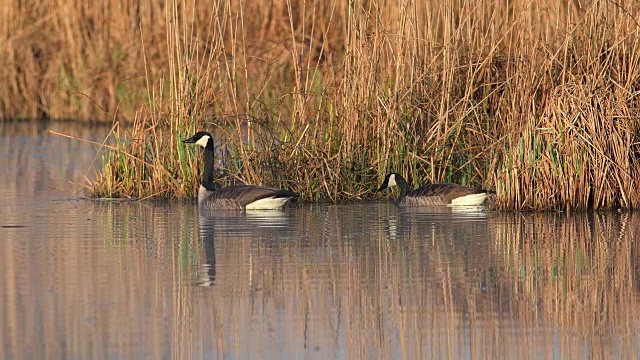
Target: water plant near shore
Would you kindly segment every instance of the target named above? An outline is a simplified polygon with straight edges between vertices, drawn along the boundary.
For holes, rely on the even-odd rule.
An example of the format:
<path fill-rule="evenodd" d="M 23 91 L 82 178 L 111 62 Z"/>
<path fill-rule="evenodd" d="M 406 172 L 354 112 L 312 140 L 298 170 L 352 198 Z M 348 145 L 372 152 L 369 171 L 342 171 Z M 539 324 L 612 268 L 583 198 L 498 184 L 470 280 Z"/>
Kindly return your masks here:
<path fill-rule="evenodd" d="M 589 5 L 553 0 L 530 2 L 481 1 L 376 3 L 366 1 L 326 3 L 257 2 L 248 4 L 221 1 L 206 5 L 170 1 L 163 10 L 165 38 L 165 52 L 157 46 L 163 37 L 145 35 L 146 26 L 140 26 L 138 58 L 145 74 L 147 106 L 135 113 L 132 126 L 126 133 L 116 124 L 114 131 L 118 150 L 105 156 L 102 173 L 90 186 L 92 196 L 171 197 L 191 197 L 196 193 L 198 158 L 180 142 L 198 129 L 215 130 L 228 153 L 220 160 L 229 181 L 274 185 L 294 190 L 307 200 L 342 200 L 369 198 L 384 174 L 393 169 L 420 183 L 449 181 L 496 189 L 498 209 L 530 210 L 635 207 L 640 201 L 637 189 L 638 171 L 640 62 L 639 7 L 634 1 L 593 1 Z"/>

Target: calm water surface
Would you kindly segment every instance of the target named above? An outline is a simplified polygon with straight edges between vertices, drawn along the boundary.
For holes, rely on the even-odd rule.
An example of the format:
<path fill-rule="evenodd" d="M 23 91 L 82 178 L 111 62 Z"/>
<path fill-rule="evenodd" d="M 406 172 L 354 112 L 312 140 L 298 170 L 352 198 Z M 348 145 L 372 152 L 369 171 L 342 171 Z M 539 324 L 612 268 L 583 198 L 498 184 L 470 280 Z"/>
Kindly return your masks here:
<path fill-rule="evenodd" d="M 106 129 L 70 128 L 68 124 L 41 125 L 0 125 L 0 316 L 0 359 L 105 359 L 178 358 L 182 359 L 309 358 L 416 359 L 471 358 L 638 358 L 640 351 L 639 254 L 637 241 L 640 217 L 626 213 L 581 215 L 465 213 L 404 211 L 384 202 L 340 205 L 299 205 L 280 212 L 243 213 L 215 212 L 199 215 L 195 204 L 161 204 L 149 202 L 98 202 L 75 199 L 84 176 L 91 176 L 96 149 L 89 144 L 50 135 L 49 129 L 96 140 L 105 135 Z"/>

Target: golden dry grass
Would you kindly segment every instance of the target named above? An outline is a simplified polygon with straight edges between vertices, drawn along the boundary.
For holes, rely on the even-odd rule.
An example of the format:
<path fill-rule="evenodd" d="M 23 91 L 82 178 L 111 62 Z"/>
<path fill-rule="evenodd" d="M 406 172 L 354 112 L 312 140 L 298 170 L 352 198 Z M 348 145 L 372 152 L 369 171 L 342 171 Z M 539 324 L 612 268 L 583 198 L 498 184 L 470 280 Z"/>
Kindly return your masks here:
<path fill-rule="evenodd" d="M 90 6 L 70 1 L 6 7 L 2 36 L 6 54 L 0 59 L 7 85 L 0 99 L 0 111 L 4 117 L 71 117 L 134 122 L 126 132 L 115 126 L 120 151 L 105 159 L 104 171 L 91 188 L 94 196 L 171 197 L 193 196 L 197 182 L 195 152 L 185 150 L 180 140 L 201 127 L 215 130 L 231 153 L 221 164 L 234 181 L 285 186 L 301 193 L 306 200 L 365 199 L 387 171 L 400 171 L 416 182 L 452 181 L 497 189 L 497 208 L 523 210 L 631 207 L 638 205 L 638 98 L 640 69 L 639 24 L 640 5 L 635 1 L 485 1 L 375 2 L 371 1 L 299 3 L 285 1 L 241 3 L 236 1 L 148 3 L 133 2 Z"/>

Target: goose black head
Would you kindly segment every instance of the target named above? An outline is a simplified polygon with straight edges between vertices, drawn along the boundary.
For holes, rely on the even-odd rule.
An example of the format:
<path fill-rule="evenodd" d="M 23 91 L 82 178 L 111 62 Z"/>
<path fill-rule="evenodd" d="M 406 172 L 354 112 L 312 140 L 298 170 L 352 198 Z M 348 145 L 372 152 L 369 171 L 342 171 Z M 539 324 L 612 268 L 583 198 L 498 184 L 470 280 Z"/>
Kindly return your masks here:
<path fill-rule="evenodd" d="M 183 141 L 185 143 L 193 143 L 200 146 L 204 148 L 208 148 L 212 150 L 213 150 L 213 139 L 210 133 L 204 131 L 200 131 L 191 137 Z"/>
<path fill-rule="evenodd" d="M 392 187 L 398 185 L 398 181 L 401 181 L 402 177 L 396 173 L 391 173 L 387 174 L 383 182 L 380 187 L 375 191 L 377 192 L 382 191 L 390 187 Z"/>

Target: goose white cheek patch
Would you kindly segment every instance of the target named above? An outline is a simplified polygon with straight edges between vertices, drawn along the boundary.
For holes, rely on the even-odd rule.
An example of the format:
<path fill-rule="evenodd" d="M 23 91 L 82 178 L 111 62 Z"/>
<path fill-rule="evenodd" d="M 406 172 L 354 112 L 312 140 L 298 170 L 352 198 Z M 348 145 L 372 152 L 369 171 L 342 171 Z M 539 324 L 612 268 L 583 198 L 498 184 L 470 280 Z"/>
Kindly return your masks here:
<path fill-rule="evenodd" d="M 392 174 L 389 178 L 388 185 L 386 186 L 391 187 L 398 185 L 397 184 L 395 179 L 395 175 Z"/>
<path fill-rule="evenodd" d="M 205 147 L 206 147 L 208 142 L 210 138 L 209 136 L 205 135 L 206 136 L 202 136 L 199 140 L 195 142 L 195 144 L 200 146 L 204 148 Z"/>

